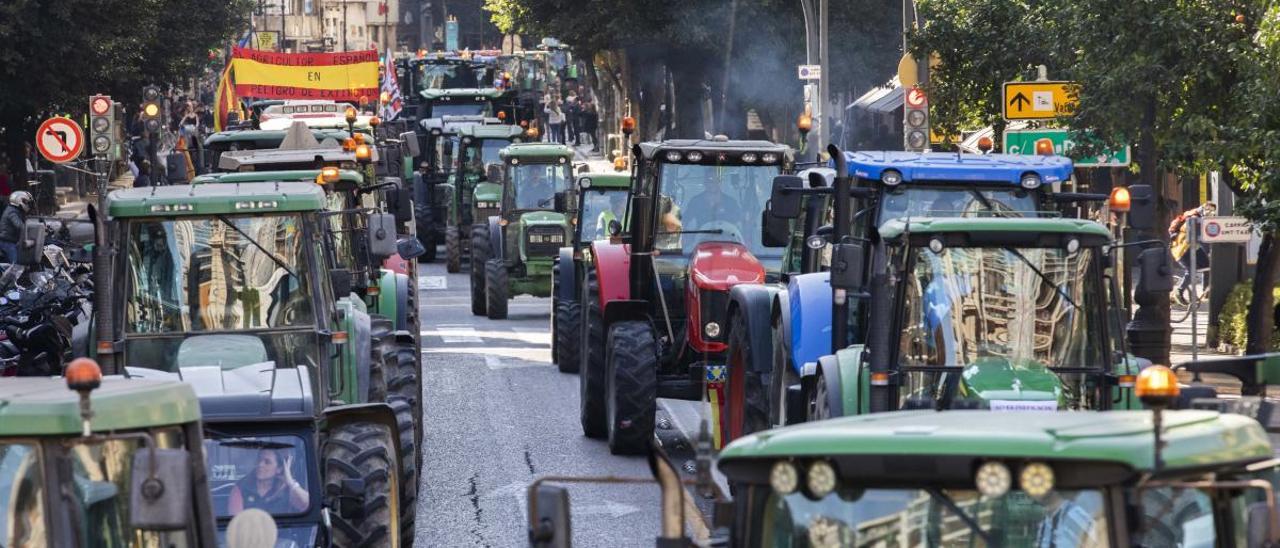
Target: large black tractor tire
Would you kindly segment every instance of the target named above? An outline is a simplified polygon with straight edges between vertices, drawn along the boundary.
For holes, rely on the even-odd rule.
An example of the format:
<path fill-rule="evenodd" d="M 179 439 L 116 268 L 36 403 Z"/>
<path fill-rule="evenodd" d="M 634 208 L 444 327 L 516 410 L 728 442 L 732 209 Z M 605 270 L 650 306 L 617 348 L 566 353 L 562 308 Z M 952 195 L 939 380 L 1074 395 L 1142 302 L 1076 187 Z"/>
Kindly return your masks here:
<path fill-rule="evenodd" d="M 609 328 L 606 359 L 606 409 L 608 433 L 608 443 L 611 453 L 619 455 L 647 454 L 654 434 L 657 390 L 657 371 L 658 367 L 657 340 L 649 322 L 629 320 L 613 323 Z"/>
<path fill-rule="evenodd" d="M 582 310 L 580 305 L 577 301 L 560 300 L 556 303 L 555 314 L 555 331 L 553 335 L 556 341 L 555 350 L 556 363 L 560 371 L 564 373 L 578 373 L 580 365 L 579 350 L 578 342 L 581 337 L 580 332 L 582 320 Z"/>
<path fill-rule="evenodd" d="M 729 340 L 726 354 L 728 367 L 725 399 L 728 401 L 729 432 L 725 433 L 727 442 L 742 436 L 769 429 L 769 395 L 766 391 L 770 384 L 766 374 L 762 374 L 757 368 L 755 361 L 758 357 L 753 355 L 745 315 L 739 312 L 734 314 L 729 321 Z"/>
<path fill-rule="evenodd" d="M 816 378 L 813 382 L 813 388 L 811 393 L 808 398 L 808 411 L 807 422 L 813 422 L 832 418 L 832 412 L 829 405 L 828 394 L 832 388 L 827 381 L 826 376 L 819 372 Z"/>
<path fill-rule="evenodd" d="M 424 434 L 422 421 L 423 397 L 420 390 L 420 361 L 416 358 L 418 354 L 416 345 L 405 342 L 395 342 L 384 356 L 384 368 L 387 381 L 387 401 L 402 400 L 410 406 L 413 431 L 413 440 L 416 446 L 420 446 Z M 415 466 L 421 466 L 422 454 L 418 453 L 415 457 Z"/>
<path fill-rule="evenodd" d="M 506 319 L 508 315 L 508 299 L 509 291 L 507 270 L 501 259 L 494 258 L 485 262 L 485 288 L 487 312 L 487 317 L 492 320 Z"/>
<path fill-rule="evenodd" d="M 448 226 L 445 231 L 446 265 L 446 269 L 448 273 L 455 273 L 460 272 L 462 251 L 460 234 L 457 226 Z"/>
<path fill-rule="evenodd" d="M 400 547 L 411 547 L 414 541 L 418 468 L 418 447 L 415 440 L 414 410 L 411 403 L 402 398 L 393 395 L 389 403 L 395 413 L 398 431 L 397 438 L 400 448 L 399 484 L 400 488 Z"/>
<path fill-rule="evenodd" d="M 371 341 L 371 349 L 369 379 L 369 385 L 365 396 L 368 402 L 382 402 L 386 401 L 388 394 L 386 355 L 389 351 L 391 342 L 383 338 L 377 338 Z"/>
<path fill-rule="evenodd" d="M 582 289 L 583 323 L 580 331 L 579 354 L 580 410 L 580 420 L 585 436 L 592 438 L 603 438 L 608 435 L 605 411 L 605 343 L 603 329 L 603 320 L 598 298 L 598 284 L 594 269 L 588 268 L 585 282 Z"/>
<path fill-rule="evenodd" d="M 792 412 L 791 409 L 804 409 L 797 406 L 802 402 L 790 402 L 791 395 L 788 391 L 789 386 L 800 384 L 799 376 L 791 369 L 781 328 L 776 319 L 772 330 L 773 344 L 772 373 L 770 377 L 770 389 L 769 424 L 775 427 L 801 423 L 807 418 L 803 412 Z"/>
<path fill-rule="evenodd" d="M 436 260 L 437 252 L 437 235 L 433 225 L 434 220 L 431 206 L 415 204 L 415 219 L 417 236 L 425 250 L 423 254 L 418 257 L 419 262 L 432 262 Z"/>
<path fill-rule="evenodd" d="M 333 546 L 341 547 L 391 546 L 392 522 L 394 500 L 391 495 L 391 484 L 396 474 L 395 452 L 393 446 L 395 436 L 384 425 L 357 422 L 339 425 L 329 435 L 322 448 L 322 459 L 326 497 L 336 500 L 341 492 L 343 480 L 358 479 L 364 481 L 363 518 L 344 519 L 338 511 L 331 514 Z"/>
<path fill-rule="evenodd" d="M 485 272 L 484 267 L 485 263 L 490 257 L 492 253 L 490 246 L 488 230 L 485 225 L 472 225 L 470 267 L 469 271 L 471 307 L 473 315 L 483 316 L 487 315 L 487 306 L 485 288 Z"/>

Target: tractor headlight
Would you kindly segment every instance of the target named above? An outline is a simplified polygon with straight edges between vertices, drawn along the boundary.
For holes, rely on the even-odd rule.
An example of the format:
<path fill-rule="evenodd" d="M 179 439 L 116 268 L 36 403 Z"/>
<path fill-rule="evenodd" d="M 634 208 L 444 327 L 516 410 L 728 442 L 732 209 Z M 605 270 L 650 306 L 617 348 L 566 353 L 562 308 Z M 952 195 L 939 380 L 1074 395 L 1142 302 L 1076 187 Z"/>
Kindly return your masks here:
<path fill-rule="evenodd" d="M 1028 495 L 1037 499 L 1043 497 L 1053 489 L 1055 482 L 1055 476 L 1053 470 L 1048 464 L 1041 462 L 1030 462 L 1022 468 L 1019 478 L 1020 488 Z"/>
<path fill-rule="evenodd" d="M 709 322 L 705 324 L 704 329 L 705 334 L 710 338 L 715 338 L 720 336 L 721 330 L 721 326 L 716 322 Z"/>
<path fill-rule="evenodd" d="M 798 486 L 798 472 L 795 465 L 788 461 L 779 461 L 772 467 L 769 478 L 771 487 L 780 495 L 786 495 L 795 492 Z"/>
<path fill-rule="evenodd" d="M 759 156 L 755 153 L 748 152 L 741 155 L 741 161 L 745 163 L 755 163 Z"/>
<path fill-rule="evenodd" d="M 975 475 L 975 483 L 978 491 L 983 495 L 989 498 L 1000 497 L 1010 490 L 1012 479 L 1010 471 L 1003 463 L 996 461 L 989 461 L 982 464 L 978 469 Z"/>
<path fill-rule="evenodd" d="M 665 157 L 667 161 L 672 162 L 679 162 L 682 158 L 682 154 L 678 151 L 671 150 L 667 152 Z"/>
<path fill-rule="evenodd" d="M 778 155 L 775 153 L 764 153 L 761 157 L 762 163 L 770 164 L 775 163 L 778 159 Z"/>
<path fill-rule="evenodd" d="M 902 182 L 903 178 L 901 173 L 895 170 L 885 170 L 881 176 L 881 182 L 886 186 L 892 187 L 896 186 Z"/>
<path fill-rule="evenodd" d="M 1020 181 L 1022 187 L 1029 190 L 1033 190 L 1041 186 L 1042 182 L 1042 178 L 1038 174 L 1030 173 L 1023 176 Z"/>
<path fill-rule="evenodd" d="M 479 209 L 495 209 L 498 207 L 498 203 L 494 201 L 477 201 L 475 206 Z"/>
<path fill-rule="evenodd" d="M 811 464 L 807 470 L 806 479 L 806 486 L 811 496 L 815 499 L 822 499 L 835 490 L 837 482 L 836 472 L 831 463 L 825 460 L 818 460 Z"/>
<path fill-rule="evenodd" d="M 692 151 L 687 154 L 687 160 L 691 162 L 700 162 L 703 158 L 703 154 L 698 151 Z"/>

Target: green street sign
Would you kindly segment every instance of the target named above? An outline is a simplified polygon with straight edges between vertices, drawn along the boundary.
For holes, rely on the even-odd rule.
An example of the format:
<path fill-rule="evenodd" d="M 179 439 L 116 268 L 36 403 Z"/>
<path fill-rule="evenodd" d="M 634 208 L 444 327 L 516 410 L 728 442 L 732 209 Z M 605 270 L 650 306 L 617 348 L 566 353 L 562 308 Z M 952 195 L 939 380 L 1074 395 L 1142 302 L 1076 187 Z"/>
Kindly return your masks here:
<path fill-rule="evenodd" d="M 1069 156 L 1069 151 L 1074 148 L 1075 144 L 1069 137 L 1070 131 L 1062 129 L 1033 129 L 1029 130 L 1007 130 L 1003 137 L 1003 151 L 1008 154 L 1035 155 L 1035 143 L 1041 139 L 1048 139 L 1053 143 L 1055 154 Z M 1121 167 L 1130 165 L 1130 150 L 1128 146 L 1119 151 L 1105 151 L 1102 155 L 1086 158 L 1081 158 L 1074 161 L 1075 167 Z"/>

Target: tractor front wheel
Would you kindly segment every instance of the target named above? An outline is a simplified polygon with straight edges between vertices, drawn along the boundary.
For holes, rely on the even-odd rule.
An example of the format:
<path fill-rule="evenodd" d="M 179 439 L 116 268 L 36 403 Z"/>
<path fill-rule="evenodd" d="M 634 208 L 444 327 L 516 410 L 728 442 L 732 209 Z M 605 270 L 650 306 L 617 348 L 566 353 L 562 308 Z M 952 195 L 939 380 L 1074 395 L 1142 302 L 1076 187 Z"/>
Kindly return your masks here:
<path fill-rule="evenodd" d="M 398 429 L 397 436 L 401 455 L 399 480 L 400 510 L 399 515 L 401 546 L 406 547 L 412 546 L 414 541 L 417 485 L 417 445 L 415 441 L 414 409 L 411 403 L 400 397 L 392 396 L 390 404 L 395 414 Z"/>
<path fill-rule="evenodd" d="M 461 256 L 462 254 L 460 234 L 457 226 L 450 226 L 446 228 L 445 235 L 446 261 L 446 270 L 450 273 L 456 273 L 460 271 Z"/>
<path fill-rule="evenodd" d="M 363 488 L 359 502 L 362 511 L 353 516 L 345 517 L 339 512 L 331 513 L 333 545 L 343 547 L 383 546 L 393 544 L 392 532 L 398 524 L 392 522 L 394 500 L 390 495 L 397 468 L 394 461 L 394 435 L 384 425 L 357 422 L 338 425 L 329 435 L 322 448 L 325 493 L 341 494 L 346 480 L 362 480 Z"/>
<path fill-rule="evenodd" d="M 819 372 L 814 382 L 812 393 L 809 399 L 809 404 L 808 422 L 812 422 L 827 419 L 832 417 L 830 406 L 828 402 L 828 394 L 831 389 L 827 381 L 826 376 Z"/>
<path fill-rule="evenodd" d="M 471 235 L 470 286 L 471 308 L 473 315 L 483 316 L 487 315 L 485 265 L 491 254 L 488 230 L 485 225 L 473 225 Z"/>
<path fill-rule="evenodd" d="M 417 226 L 417 236 L 425 251 L 418 257 L 419 262 L 431 262 L 435 261 L 437 253 L 437 241 L 433 221 L 433 217 L 431 207 L 424 205 L 415 205 L 415 219 Z"/>
<path fill-rule="evenodd" d="M 489 259 L 485 264 L 485 291 L 487 299 L 487 317 L 492 320 L 506 319 L 508 315 L 508 273 L 506 267 L 500 259 Z"/>
<path fill-rule="evenodd" d="M 579 348 L 580 420 L 585 436 L 592 438 L 604 438 L 607 434 L 605 411 L 605 346 L 602 314 L 598 297 L 598 284 L 594 268 L 588 268 L 582 290 L 582 303 L 584 314 L 584 321 L 579 331 L 580 335 Z"/>
<path fill-rule="evenodd" d="M 556 304 L 555 313 L 555 331 L 553 335 L 556 341 L 555 349 L 556 357 L 556 362 L 560 371 L 566 373 L 578 373 L 580 364 L 578 340 L 580 336 L 581 322 L 581 305 L 575 301 L 561 300 Z"/>
<path fill-rule="evenodd" d="M 612 454 L 642 454 L 648 451 L 654 432 L 656 404 L 658 358 L 657 353 L 657 340 L 648 322 L 630 320 L 617 322 L 609 326 L 606 359 L 606 409 L 609 447 Z"/>
<path fill-rule="evenodd" d="M 746 319 L 742 313 L 735 313 L 729 321 L 730 332 L 727 353 L 728 380 L 725 394 L 728 431 L 722 438 L 725 443 L 749 434 L 768 429 L 768 395 L 765 388 L 769 383 L 762 375 L 754 361 L 757 357 L 752 354 Z"/>

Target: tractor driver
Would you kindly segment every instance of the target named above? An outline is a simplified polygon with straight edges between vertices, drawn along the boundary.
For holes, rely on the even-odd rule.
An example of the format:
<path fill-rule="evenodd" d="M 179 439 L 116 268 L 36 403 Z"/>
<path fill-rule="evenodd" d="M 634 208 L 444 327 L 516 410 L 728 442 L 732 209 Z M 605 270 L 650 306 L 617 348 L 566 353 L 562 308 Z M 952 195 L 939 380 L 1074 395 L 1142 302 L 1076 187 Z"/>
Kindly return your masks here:
<path fill-rule="evenodd" d="M 711 177 L 706 180 L 703 186 L 703 191 L 688 202 L 691 206 L 686 216 L 687 224 L 691 230 L 701 230 L 705 225 L 718 221 L 732 221 L 741 217 L 744 213 L 739 203 L 733 198 L 723 192 L 721 181 L 719 177 Z"/>
<path fill-rule="evenodd" d="M 302 512 L 309 505 L 309 495 L 305 488 L 292 477 L 293 454 L 291 449 L 271 449 L 265 448 L 258 451 L 256 464 L 253 470 L 234 484 L 228 504 L 228 513 L 233 516 L 248 508 L 256 508 L 275 514 Z"/>
<path fill-rule="evenodd" d="M 527 174 L 517 191 L 517 209 L 539 209 L 550 208 L 554 200 L 555 185 L 548 178 L 546 174 L 547 170 L 550 166 L 535 165 L 524 167 Z"/>

